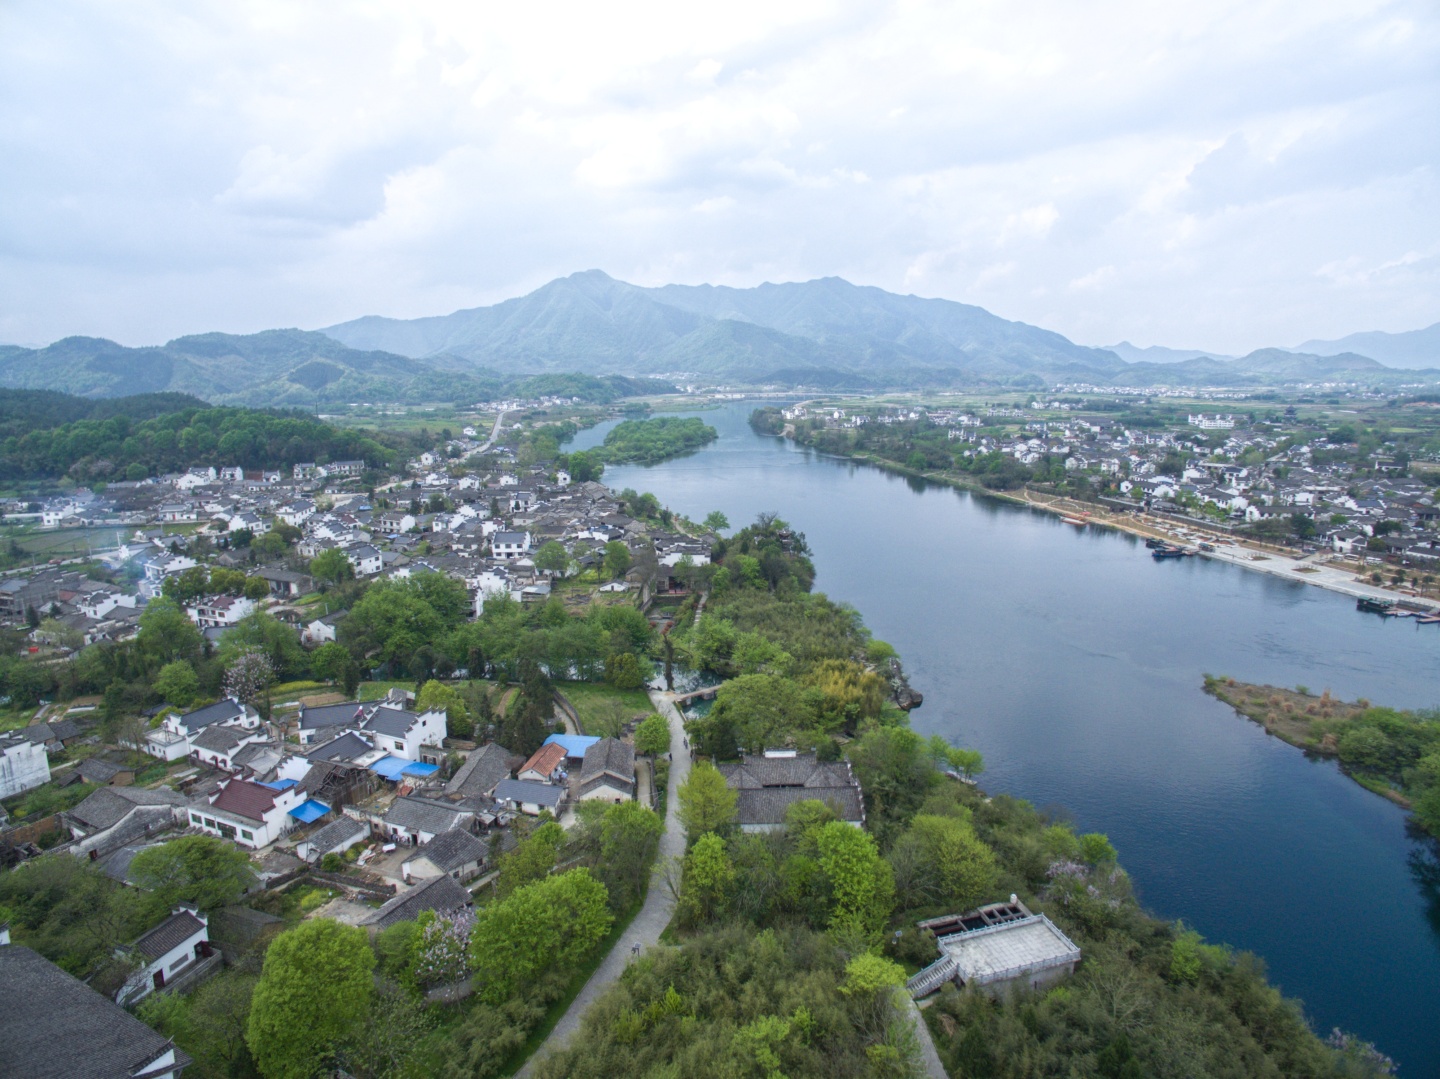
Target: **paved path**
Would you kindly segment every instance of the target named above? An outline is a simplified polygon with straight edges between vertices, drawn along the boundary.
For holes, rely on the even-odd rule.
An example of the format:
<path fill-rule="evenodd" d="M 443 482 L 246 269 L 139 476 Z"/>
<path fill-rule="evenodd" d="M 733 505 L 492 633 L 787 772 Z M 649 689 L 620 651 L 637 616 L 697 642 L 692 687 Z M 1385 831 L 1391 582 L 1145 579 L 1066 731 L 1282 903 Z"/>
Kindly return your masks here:
<path fill-rule="evenodd" d="M 664 881 L 663 867 L 668 860 L 684 855 L 686 837 L 678 816 L 678 799 L 675 792 L 688 775 L 690 764 L 689 753 L 684 744 L 683 720 L 673 703 L 674 693 L 651 691 L 650 697 L 658 711 L 667 718 L 670 728 L 673 761 L 669 777 L 665 826 L 645 902 L 640 911 L 546 1039 L 516 1075 L 522 1077 L 532 1075 L 534 1063 L 545 1055 L 563 1047 L 579 1028 L 583 1015 L 605 989 L 620 976 L 633 957 L 636 945 L 642 951 L 657 944 L 673 913 L 674 899 Z"/>
<path fill-rule="evenodd" d="M 905 1009 L 915 1025 L 917 1038 L 919 1045 L 922 1068 L 930 1079 L 949 1079 L 935 1046 L 928 1027 L 916 1003 L 902 987 L 900 992 L 903 997 Z"/>

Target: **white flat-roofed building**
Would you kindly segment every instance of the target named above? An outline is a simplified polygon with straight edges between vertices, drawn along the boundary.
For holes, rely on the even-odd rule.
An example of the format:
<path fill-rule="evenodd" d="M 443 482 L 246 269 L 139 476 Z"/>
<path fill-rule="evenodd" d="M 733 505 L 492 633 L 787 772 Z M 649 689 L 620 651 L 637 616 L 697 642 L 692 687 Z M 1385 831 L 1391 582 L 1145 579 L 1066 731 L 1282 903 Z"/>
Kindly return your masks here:
<path fill-rule="evenodd" d="M 1002 996 L 1010 987 L 1040 989 L 1071 975 L 1082 958 L 1080 950 L 1045 914 L 1034 915 L 1013 895 L 1008 903 L 996 903 L 961 915 L 927 920 L 918 924 L 935 932 L 941 958 L 911 978 L 906 986 L 916 999 L 926 996 L 948 981 L 975 988 L 993 996 Z"/>

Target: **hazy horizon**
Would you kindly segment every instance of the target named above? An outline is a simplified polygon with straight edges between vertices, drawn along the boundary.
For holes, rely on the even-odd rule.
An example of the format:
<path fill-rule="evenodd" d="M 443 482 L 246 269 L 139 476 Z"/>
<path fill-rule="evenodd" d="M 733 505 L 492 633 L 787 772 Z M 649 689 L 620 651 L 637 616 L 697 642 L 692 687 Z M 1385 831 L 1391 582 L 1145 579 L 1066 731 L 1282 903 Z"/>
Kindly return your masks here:
<path fill-rule="evenodd" d="M 412 318 L 496 303 L 590 266 L 635 284 L 755 284 L 827 277 L 970 304 L 1100 347 L 1120 341 L 1233 355 L 1369 331 L 1408 332 L 1440 320 L 1440 118 L 1440 9 L 1421 0 L 1213 5 L 1185 11 L 1130 2 L 1083 10 L 1049 0 L 1012 5 L 743 4 L 708 10 L 551 4 L 495 12 L 446 3 L 338 5 L 136 3 L 122 7 L 82 2 L 0 8 L 0 133 L 8 164 L 0 183 L 0 340 L 35 346 L 78 333 L 142 346 L 197 332 L 323 327 L 366 315 Z"/>

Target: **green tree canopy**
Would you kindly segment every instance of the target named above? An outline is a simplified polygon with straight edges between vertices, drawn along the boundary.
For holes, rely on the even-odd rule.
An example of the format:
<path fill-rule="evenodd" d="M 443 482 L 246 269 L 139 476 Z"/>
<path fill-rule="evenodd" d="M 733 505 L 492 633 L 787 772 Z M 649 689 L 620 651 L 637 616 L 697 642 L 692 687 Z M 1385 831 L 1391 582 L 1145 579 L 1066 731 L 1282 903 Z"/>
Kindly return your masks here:
<path fill-rule="evenodd" d="M 168 910 L 183 902 L 189 902 L 206 911 L 233 903 L 243 895 L 255 879 L 248 857 L 232 845 L 210 836 L 192 835 L 142 850 L 132 859 L 130 874 L 136 885 L 153 892 Z"/>
<path fill-rule="evenodd" d="M 634 739 L 635 749 L 641 754 L 653 757 L 661 755 L 670 751 L 671 739 L 670 728 L 664 717 L 658 713 L 653 713 L 642 720 L 636 729 Z"/>
<path fill-rule="evenodd" d="M 178 660 L 161 667 L 153 683 L 154 689 L 168 702 L 180 708 L 186 708 L 197 698 L 200 688 L 198 677 L 193 666 L 188 661 Z"/>
<path fill-rule="evenodd" d="M 568 568 L 570 561 L 570 556 L 562 544 L 555 540 L 550 540 L 540 546 L 533 557 L 535 568 L 563 575 Z"/>
<path fill-rule="evenodd" d="M 624 576 L 631 567 L 632 559 L 628 546 L 620 540 L 612 540 L 605 545 L 604 566 L 606 575 L 614 580 Z"/>
<path fill-rule="evenodd" d="M 364 931 L 327 919 L 311 919 L 277 936 L 267 950 L 261 975 L 252 998 L 246 1040 L 263 1075 L 270 1079 L 308 1079 L 318 1073 L 346 1038 L 351 1037 L 365 1018 L 375 991 L 371 973 L 376 961 Z"/>
<path fill-rule="evenodd" d="M 337 547 L 321 552 L 312 559 L 309 567 L 311 575 L 318 580 L 334 584 L 340 584 L 355 577 L 354 567 L 347 555 Z"/>
<path fill-rule="evenodd" d="M 582 867 L 524 885 L 505 898 L 479 909 L 471 940 L 471 965 L 482 1000 L 500 1004 L 542 971 L 554 965 L 566 968 L 584 960 L 606 935 L 613 921 L 605 888 Z"/>
<path fill-rule="evenodd" d="M 693 842 L 706 832 L 713 832 L 723 836 L 729 833 L 734 824 L 736 813 L 737 792 L 729 787 L 721 773 L 709 762 L 699 761 L 692 768 L 688 776 L 678 789 L 680 819 L 686 828 L 689 839 Z"/>

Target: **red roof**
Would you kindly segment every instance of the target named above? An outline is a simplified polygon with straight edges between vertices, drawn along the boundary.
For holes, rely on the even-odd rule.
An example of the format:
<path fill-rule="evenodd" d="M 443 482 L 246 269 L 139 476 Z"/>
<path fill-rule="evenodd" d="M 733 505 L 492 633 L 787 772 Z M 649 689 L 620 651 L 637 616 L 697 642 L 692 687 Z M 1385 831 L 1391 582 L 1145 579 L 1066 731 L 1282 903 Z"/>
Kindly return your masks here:
<path fill-rule="evenodd" d="M 564 763 L 566 758 L 566 751 L 562 745 L 554 743 L 548 745 L 544 745 L 531 756 L 520 769 L 520 773 L 533 770 L 543 775 L 548 776 Z"/>
<path fill-rule="evenodd" d="M 238 779 L 234 779 L 228 784 L 211 804 L 215 808 L 263 823 L 265 813 L 274 808 L 274 796 L 276 792 L 261 785 Z"/>

